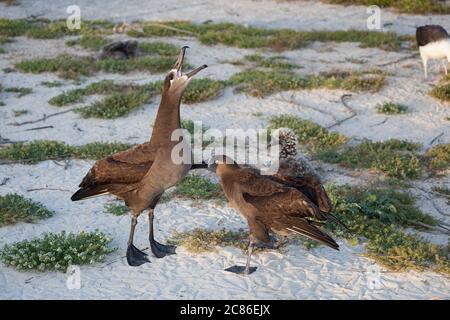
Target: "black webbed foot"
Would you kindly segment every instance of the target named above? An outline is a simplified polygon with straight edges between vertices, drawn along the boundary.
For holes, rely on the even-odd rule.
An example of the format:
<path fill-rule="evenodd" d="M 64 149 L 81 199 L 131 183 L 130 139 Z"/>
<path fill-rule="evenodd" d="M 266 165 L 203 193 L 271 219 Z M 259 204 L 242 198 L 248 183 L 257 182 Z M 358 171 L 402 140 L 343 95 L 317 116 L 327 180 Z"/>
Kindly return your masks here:
<path fill-rule="evenodd" d="M 145 263 L 150 263 L 149 259 L 147 258 L 147 254 L 143 252 L 137 248 L 132 244 L 128 246 L 126 255 L 128 264 L 131 266 L 139 266 Z"/>
<path fill-rule="evenodd" d="M 168 255 L 176 254 L 176 246 L 170 245 L 164 245 L 160 243 L 155 240 L 150 239 L 150 245 L 152 253 L 158 258 L 162 258 Z"/>

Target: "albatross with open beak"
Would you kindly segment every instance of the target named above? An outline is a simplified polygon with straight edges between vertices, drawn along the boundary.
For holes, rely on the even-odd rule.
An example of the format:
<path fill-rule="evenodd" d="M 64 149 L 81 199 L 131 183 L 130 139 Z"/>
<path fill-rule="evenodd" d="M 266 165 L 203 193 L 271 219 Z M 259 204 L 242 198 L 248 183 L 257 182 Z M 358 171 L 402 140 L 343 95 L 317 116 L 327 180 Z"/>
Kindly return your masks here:
<path fill-rule="evenodd" d="M 149 235 L 150 247 L 154 255 L 159 258 L 175 253 L 175 247 L 161 244 L 154 239 L 153 221 L 154 217 L 154 209 L 165 190 L 173 186 L 183 179 L 191 168 L 191 163 L 173 161 L 171 156 L 172 150 L 180 142 L 184 144 L 183 152 L 191 153 L 190 141 L 183 138 L 179 141 L 172 141 L 171 136 L 173 131 L 180 128 L 180 105 L 182 96 L 192 77 L 207 66 L 203 65 L 184 75 L 182 73 L 183 62 L 187 45 L 181 49 L 174 67 L 165 77 L 160 105 L 157 114 L 150 142 L 138 145 L 128 150 L 117 153 L 97 161 L 84 178 L 79 186 L 79 190 L 71 196 L 71 200 L 76 201 L 105 194 L 112 194 L 124 200 L 126 205 L 132 210 L 132 218 L 127 251 L 127 260 L 129 265 L 136 266 L 149 262 L 147 255 L 133 245 L 134 233 L 138 217 L 144 210 L 148 209 L 149 221 Z"/>

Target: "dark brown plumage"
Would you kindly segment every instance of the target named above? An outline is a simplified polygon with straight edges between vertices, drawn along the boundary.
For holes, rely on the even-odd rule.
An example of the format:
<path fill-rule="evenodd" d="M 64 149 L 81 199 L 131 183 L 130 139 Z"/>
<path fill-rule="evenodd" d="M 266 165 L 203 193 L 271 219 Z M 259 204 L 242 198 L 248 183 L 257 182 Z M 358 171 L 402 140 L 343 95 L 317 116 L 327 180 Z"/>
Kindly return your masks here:
<path fill-rule="evenodd" d="M 424 46 L 432 42 L 436 42 L 442 40 L 447 39 L 450 37 L 448 33 L 442 26 L 438 25 L 424 25 L 426 26 L 421 26 L 416 29 L 416 40 L 419 47 Z"/>
<path fill-rule="evenodd" d="M 259 243 L 270 243 L 269 231 L 281 236 L 287 236 L 293 234 L 299 234 L 321 242 L 338 251 L 339 246 L 327 233 L 317 227 L 329 220 L 338 220 L 330 214 L 331 204 L 321 184 L 313 179 L 300 181 L 295 179 L 290 180 L 282 174 L 277 178 L 270 176 L 261 176 L 256 170 L 249 168 L 242 168 L 227 158 L 218 157 L 215 164 L 210 165 L 210 169 L 214 170 L 219 177 L 225 194 L 231 206 L 241 213 L 248 223 L 250 238 L 249 255 L 244 273 L 250 273 L 249 263 L 253 245 Z M 302 192 L 300 188 L 307 188 L 308 196 Z M 322 206 L 325 212 L 318 208 L 323 201 Z M 314 198 L 317 204 L 309 198 Z"/>
<path fill-rule="evenodd" d="M 134 40 L 127 40 L 125 41 L 119 41 L 113 42 L 104 46 L 101 51 L 99 57 L 101 59 L 105 59 L 109 58 L 116 59 L 129 59 L 134 58 L 138 56 L 138 49 L 139 45 L 138 41 Z"/>
<path fill-rule="evenodd" d="M 171 187 L 183 179 L 191 168 L 190 162 L 174 163 L 171 156 L 172 148 L 180 143 L 184 146 L 183 152 L 188 152 L 190 157 L 190 142 L 183 137 L 178 141 L 171 141 L 171 135 L 173 131 L 180 128 L 180 104 L 182 95 L 190 80 L 195 74 L 206 67 L 206 64 L 185 75 L 181 73 L 186 47 L 183 46 L 174 68 L 167 75 L 164 80 L 162 96 L 150 142 L 139 145 L 125 151 L 117 153 L 97 161 L 80 183 L 80 189 L 70 198 L 75 201 L 104 194 L 112 194 L 124 200 L 126 204 L 132 211 L 132 221 L 128 243 L 127 260 L 130 265 L 139 265 L 148 261 L 144 254 L 133 245 L 134 230 L 137 223 L 137 218 L 145 209 L 149 209 L 149 237 L 151 250 L 155 256 L 160 257 L 174 253 L 174 247 L 162 245 L 154 240 L 153 229 L 153 211 L 161 196 L 165 190 Z"/>

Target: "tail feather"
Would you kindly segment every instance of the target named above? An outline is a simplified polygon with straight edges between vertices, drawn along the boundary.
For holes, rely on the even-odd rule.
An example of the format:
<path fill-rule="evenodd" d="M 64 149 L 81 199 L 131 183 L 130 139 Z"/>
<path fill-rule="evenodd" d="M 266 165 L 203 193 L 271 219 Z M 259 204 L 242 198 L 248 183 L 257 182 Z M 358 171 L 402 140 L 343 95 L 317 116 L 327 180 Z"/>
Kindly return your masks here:
<path fill-rule="evenodd" d="M 352 233 L 352 232 L 344 223 L 340 221 L 337 217 L 330 213 L 326 213 L 326 217 L 328 221 L 329 220 L 341 226 L 349 232 Z"/>
<path fill-rule="evenodd" d="M 339 250 L 339 245 L 325 232 L 312 225 L 303 219 L 302 221 L 298 221 L 286 228 L 288 230 L 297 234 L 299 234 L 320 242 L 336 250 Z"/>
<path fill-rule="evenodd" d="M 109 193 L 108 187 L 104 186 L 98 186 L 96 187 L 88 188 L 84 188 L 80 189 L 74 193 L 71 197 L 72 202 L 73 201 L 77 201 L 102 195 Z"/>

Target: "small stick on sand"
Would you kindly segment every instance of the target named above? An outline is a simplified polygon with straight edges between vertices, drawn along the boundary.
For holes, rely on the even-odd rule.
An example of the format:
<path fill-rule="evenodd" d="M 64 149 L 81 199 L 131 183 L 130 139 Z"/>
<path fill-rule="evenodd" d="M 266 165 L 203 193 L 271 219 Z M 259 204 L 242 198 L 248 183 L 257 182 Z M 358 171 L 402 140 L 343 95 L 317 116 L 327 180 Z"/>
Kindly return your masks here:
<path fill-rule="evenodd" d="M 438 139 L 444 135 L 444 132 L 441 133 L 430 141 L 429 146 L 430 146 Z"/>
<path fill-rule="evenodd" d="M 383 67 L 398 63 L 409 59 L 415 58 L 419 56 L 419 54 L 415 53 L 417 54 L 414 54 L 398 59 L 394 61 L 382 64 L 376 65 L 378 67 Z"/>
<path fill-rule="evenodd" d="M 294 94 L 291 95 L 290 98 L 286 98 L 283 94 L 280 94 L 281 99 L 277 99 L 277 100 L 289 103 L 295 105 L 299 107 L 305 107 L 313 110 L 318 112 L 329 116 L 333 118 L 333 120 L 337 121 L 337 118 L 332 114 L 326 111 L 307 105 L 301 104 L 295 99 L 294 98 Z"/>
<path fill-rule="evenodd" d="M 357 116 L 357 113 L 355 112 L 353 108 L 352 108 L 346 103 L 345 99 L 353 96 L 350 94 L 343 94 L 340 99 L 342 103 L 351 113 L 351 115 L 345 118 L 340 120 L 333 124 L 327 127 L 327 129 L 334 128 L 332 127 L 338 126 L 347 121 Z"/>
<path fill-rule="evenodd" d="M 387 117 L 382 121 L 380 122 L 370 126 L 371 127 L 375 127 L 383 124 L 387 122 L 388 121 L 388 117 Z"/>
<path fill-rule="evenodd" d="M 49 118 L 60 115 L 76 110 L 78 108 L 73 108 L 71 109 L 55 113 L 49 115 L 43 114 L 45 115 L 41 118 L 36 120 L 21 122 L 23 123 L 9 123 L 9 125 L 18 126 L 20 126 L 35 123 L 39 122 L 44 121 Z"/>

